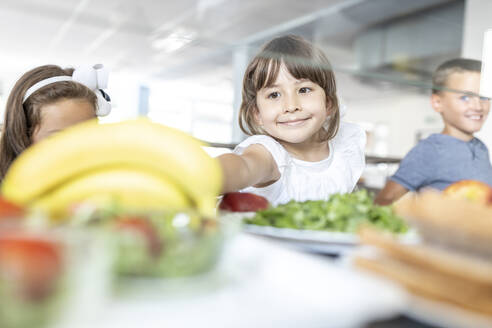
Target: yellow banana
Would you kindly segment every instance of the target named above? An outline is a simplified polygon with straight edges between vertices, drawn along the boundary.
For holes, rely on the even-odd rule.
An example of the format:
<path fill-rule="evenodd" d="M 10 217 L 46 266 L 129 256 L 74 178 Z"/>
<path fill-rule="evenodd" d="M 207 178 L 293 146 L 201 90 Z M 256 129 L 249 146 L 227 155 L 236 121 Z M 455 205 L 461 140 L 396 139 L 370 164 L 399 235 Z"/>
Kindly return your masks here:
<path fill-rule="evenodd" d="M 201 214 L 207 216 L 215 215 L 215 198 L 221 190 L 222 174 L 218 161 L 210 156 L 201 148 L 202 144 L 184 132 L 140 118 L 140 119 L 110 124 L 98 124 L 97 120 L 88 121 L 69 128 L 36 144 L 24 151 L 12 165 L 7 174 L 2 185 L 3 197 L 20 204 L 28 204 L 44 194 L 80 174 L 110 166 L 124 165 L 153 171 L 174 183 L 188 195 Z"/>
<path fill-rule="evenodd" d="M 31 205 L 33 210 L 41 210 L 55 219 L 62 219 L 67 217 L 72 206 L 82 203 L 89 203 L 96 206 L 102 206 L 114 203 L 129 211 L 143 211 L 148 212 L 164 210 L 183 210 L 190 207 L 189 201 L 177 186 L 159 176 L 144 171 L 125 168 L 108 168 L 108 169 L 92 172 L 75 178 L 37 199 Z"/>

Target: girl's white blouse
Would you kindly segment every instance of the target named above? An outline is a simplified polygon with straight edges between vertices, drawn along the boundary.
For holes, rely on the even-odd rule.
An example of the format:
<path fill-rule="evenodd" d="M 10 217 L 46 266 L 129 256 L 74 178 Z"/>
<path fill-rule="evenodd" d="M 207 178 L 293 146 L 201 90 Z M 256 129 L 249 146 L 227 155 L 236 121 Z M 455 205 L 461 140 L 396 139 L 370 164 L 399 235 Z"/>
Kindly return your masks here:
<path fill-rule="evenodd" d="M 283 146 L 270 136 L 262 135 L 255 135 L 248 138 L 235 147 L 234 153 L 241 154 L 249 146 L 253 144 L 261 144 L 270 152 L 278 167 L 281 177 L 274 184 L 261 188 L 249 187 L 241 190 L 263 196 L 274 206 L 293 200 L 300 201 L 326 199 L 332 194 L 352 192 L 363 171 L 365 164 L 364 150 L 366 142 L 366 136 L 364 130 L 359 126 L 353 123 L 341 122 L 339 132 L 329 143 L 330 152 L 328 157 L 318 162 L 303 161 L 292 157 Z"/>

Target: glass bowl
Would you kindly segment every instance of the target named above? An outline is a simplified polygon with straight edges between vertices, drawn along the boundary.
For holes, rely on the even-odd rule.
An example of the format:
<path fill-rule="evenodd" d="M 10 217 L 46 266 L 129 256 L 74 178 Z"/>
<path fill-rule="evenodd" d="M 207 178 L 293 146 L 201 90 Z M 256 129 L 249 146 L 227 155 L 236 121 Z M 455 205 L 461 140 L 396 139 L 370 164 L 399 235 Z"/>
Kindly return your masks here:
<path fill-rule="evenodd" d="M 2 228 L 0 232 L 0 327 L 7 328 L 15 328 L 44 327 L 65 320 L 74 320 L 78 318 L 87 318 L 103 305 L 109 294 L 111 260 L 98 240 L 93 234 L 79 230 L 63 229 L 52 229 Z"/>
<path fill-rule="evenodd" d="M 182 277 L 194 275 L 206 272 L 212 269 L 220 258 L 225 242 L 236 232 L 235 222 L 218 219 L 211 219 L 203 218 L 192 212 L 180 212 L 178 213 L 165 213 L 141 215 L 121 216 L 106 223 L 106 230 L 110 230 L 116 248 L 115 272 L 120 276 L 159 277 Z"/>

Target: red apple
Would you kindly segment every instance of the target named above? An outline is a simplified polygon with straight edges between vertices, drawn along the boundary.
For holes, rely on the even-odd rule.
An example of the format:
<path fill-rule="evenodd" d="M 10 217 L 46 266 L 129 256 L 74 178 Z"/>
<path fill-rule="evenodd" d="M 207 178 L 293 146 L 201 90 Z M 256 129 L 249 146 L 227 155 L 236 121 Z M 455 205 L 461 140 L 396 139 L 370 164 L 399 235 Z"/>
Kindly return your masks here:
<path fill-rule="evenodd" d="M 158 257 L 162 252 L 163 248 L 163 244 L 161 239 L 155 227 L 151 223 L 148 219 L 139 217 L 125 217 L 116 219 L 116 229 L 126 231 L 140 235 L 145 241 L 150 255 L 154 257 Z"/>
<path fill-rule="evenodd" d="M 487 184 L 479 181 L 473 180 L 462 180 L 448 186 L 448 187 L 443 190 L 443 194 L 456 198 L 464 199 L 468 200 L 486 205 L 492 204 L 492 188 Z"/>
<path fill-rule="evenodd" d="M 15 204 L 0 197 L 0 220 L 4 219 L 19 218 L 23 217 L 24 213 L 24 209 Z"/>
<path fill-rule="evenodd" d="M 5 280 L 19 291 L 22 298 L 33 301 L 43 300 L 45 297 L 49 297 L 56 287 L 56 284 L 62 271 L 62 248 L 59 243 L 52 241 L 26 236 L 10 234 L 11 235 L 4 235 L 0 237 L 0 280 Z"/>
<path fill-rule="evenodd" d="M 250 193 L 238 192 L 232 192 L 224 195 L 219 205 L 219 209 L 224 210 L 235 212 L 250 212 L 266 209 L 270 206 L 268 200 L 261 196 Z"/>

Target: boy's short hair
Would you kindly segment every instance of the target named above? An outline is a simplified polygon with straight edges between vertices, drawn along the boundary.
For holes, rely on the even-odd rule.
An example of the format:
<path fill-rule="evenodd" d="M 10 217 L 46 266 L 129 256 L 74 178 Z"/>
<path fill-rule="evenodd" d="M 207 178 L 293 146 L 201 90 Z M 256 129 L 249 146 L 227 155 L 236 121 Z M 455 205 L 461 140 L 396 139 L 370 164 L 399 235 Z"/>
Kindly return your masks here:
<path fill-rule="evenodd" d="M 432 93 L 435 94 L 446 89 L 446 83 L 449 76 L 454 73 L 472 72 L 476 72 L 480 73 L 481 71 L 482 62 L 478 60 L 469 59 L 463 58 L 455 58 L 447 61 L 441 64 L 434 72 L 432 78 L 432 85 L 433 83 Z"/>
<path fill-rule="evenodd" d="M 242 131 L 248 135 L 257 134 L 267 134 L 256 123 L 254 116 L 256 109 L 256 100 L 257 92 L 262 88 L 274 84 L 282 64 L 284 64 L 291 75 L 297 79 L 306 78 L 319 85 L 325 92 L 327 100 L 331 107 L 331 115 L 327 126 L 320 135 L 320 139 L 323 141 L 332 139 L 338 132 L 340 117 L 339 104 L 336 91 L 335 77 L 330 63 L 323 52 L 313 44 L 299 36 L 291 35 L 286 35 L 267 42 L 249 64 L 244 75 L 242 93 L 242 101 L 239 113 L 239 125 Z"/>

